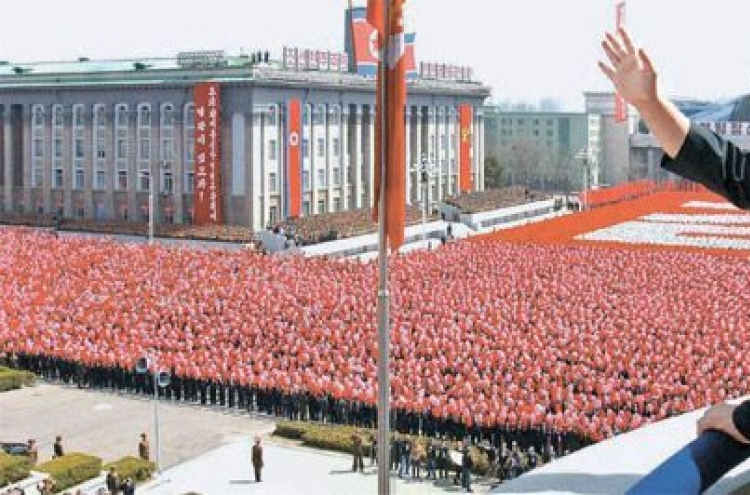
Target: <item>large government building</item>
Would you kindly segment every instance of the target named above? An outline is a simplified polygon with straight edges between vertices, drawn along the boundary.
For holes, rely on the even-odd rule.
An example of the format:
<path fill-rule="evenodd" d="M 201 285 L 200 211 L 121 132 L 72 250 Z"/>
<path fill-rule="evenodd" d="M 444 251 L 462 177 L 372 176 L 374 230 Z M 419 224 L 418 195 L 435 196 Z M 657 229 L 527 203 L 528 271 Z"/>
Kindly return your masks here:
<path fill-rule="evenodd" d="M 221 52 L 190 52 L 168 58 L 106 61 L 80 60 L 60 63 L 30 63 L 0 62 L 0 208 L 7 212 L 56 213 L 69 217 L 109 220 L 147 220 L 149 213 L 149 193 L 156 190 L 155 219 L 159 222 L 189 223 L 199 217 L 197 201 L 210 207 L 210 221 L 249 226 L 256 230 L 288 217 L 367 207 L 373 200 L 375 83 L 362 54 L 363 8 L 347 12 L 347 47 L 342 53 L 286 47 L 281 57 L 270 57 L 268 52 L 229 56 Z M 483 105 L 490 92 L 465 68 L 414 61 L 408 86 L 408 102 L 405 114 L 407 133 L 407 163 L 410 169 L 424 159 L 436 167 L 430 178 L 430 200 L 435 201 L 459 193 L 459 176 L 469 176 L 472 191 L 483 187 Z M 422 175 L 414 169 L 408 174 L 407 203 L 422 201 Z"/>

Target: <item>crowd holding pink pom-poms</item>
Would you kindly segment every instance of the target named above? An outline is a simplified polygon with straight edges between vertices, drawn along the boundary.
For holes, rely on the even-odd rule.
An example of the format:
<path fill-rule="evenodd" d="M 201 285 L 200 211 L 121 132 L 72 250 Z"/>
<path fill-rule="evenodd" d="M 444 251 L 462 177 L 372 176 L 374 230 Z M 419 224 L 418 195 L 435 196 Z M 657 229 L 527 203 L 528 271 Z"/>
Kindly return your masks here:
<path fill-rule="evenodd" d="M 461 424 L 466 428 L 557 431 L 596 441 L 675 414 L 748 393 L 750 339 L 746 338 L 750 323 L 741 308 L 750 307 L 750 265 L 739 258 L 670 251 L 648 252 L 590 247 L 520 245 L 497 243 L 453 243 L 436 250 L 395 257 L 392 272 L 392 402 L 398 412 Z M 132 369 L 137 358 L 148 353 L 177 377 L 347 401 L 372 407 L 376 402 L 376 264 L 300 257 L 273 257 L 247 252 L 210 252 L 69 238 L 21 229 L 1 229 L 0 234 L 0 353 L 47 357 L 88 367 Z"/>

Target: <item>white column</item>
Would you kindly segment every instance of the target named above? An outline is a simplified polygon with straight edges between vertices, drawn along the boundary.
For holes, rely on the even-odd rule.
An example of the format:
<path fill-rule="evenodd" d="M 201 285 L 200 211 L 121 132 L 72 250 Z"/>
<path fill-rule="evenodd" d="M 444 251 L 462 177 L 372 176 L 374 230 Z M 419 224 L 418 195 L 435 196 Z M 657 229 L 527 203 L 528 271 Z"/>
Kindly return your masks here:
<path fill-rule="evenodd" d="M 339 161 L 341 170 L 341 187 L 340 192 L 342 204 L 342 209 L 346 210 L 350 209 L 350 205 L 351 183 L 349 179 L 349 171 L 351 162 L 350 155 L 350 138 L 349 133 L 350 127 L 349 122 L 350 114 L 349 105 L 342 102 L 341 107 L 339 135 L 340 135 L 340 157 Z"/>
<path fill-rule="evenodd" d="M 311 192 L 311 200 L 310 211 L 312 216 L 318 213 L 319 187 L 317 180 L 317 171 L 320 167 L 317 146 L 317 140 L 320 136 L 320 130 L 319 126 L 315 121 L 320 118 L 318 114 L 319 109 L 317 105 L 309 106 L 311 123 L 309 133 L 305 132 L 309 139 L 308 147 L 309 157 L 307 164 L 309 172 Z"/>
<path fill-rule="evenodd" d="M 334 201 L 334 197 L 337 193 L 334 184 L 333 169 L 338 166 L 340 168 L 339 162 L 340 156 L 340 145 L 339 148 L 339 157 L 335 156 L 333 143 L 335 138 L 339 135 L 339 129 L 340 123 L 336 123 L 336 108 L 334 105 L 326 106 L 326 113 L 327 115 L 325 125 L 326 152 L 325 156 L 326 174 L 326 182 L 327 212 L 333 212 Z"/>
<path fill-rule="evenodd" d="M 4 158 L 4 208 L 6 212 L 13 211 L 13 203 L 12 199 L 13 193 L 13 177 L 12 148 L 11 121 L 10 117 L 11 113 L 11 105 L 6 103 L 3 107 L 3 120 Z"/>
<path fill-rule="evenodd" d="M 375 165 L 376 161 L 375 156 L 375 128 L 376 113 L 375 106 L 370 104 L 366 131 L 368 135 L 366 142 L 366 146 L 367 148 L 365 152 L 368 161 L 367 166 L 367 202 L 366 206 L 371 208 L 374 207 L 374 197 Z"/>
<path fill-rule="evenodd" d="M 415 110 L 415 150 L 414 157 L 415 159 L 411 165 L 420 163 L 423 151 L 423 123 L 422 119 L 423 113 L 422 108 L 418 106 Z M 412 175 L 416 185 L 416 203 L 421 204 L 423 196 L 423 189 L 419 172 L 415 170 Z"/>
<path fill-rule="evenodd" d="M 33 166 L 30 153 L 31 145 L 31 107 L 25 104 L 22 109 L 23 117 L 21 126 L 23 139 L 23 148 L 22 153 L 24 158 L 23 163 L 29 166 L 21 166 L 22 174 L 22 183 L 23 185 L 22 196 L 25 207 L 24 211 L 28 213 L 34 211 L 34 205 L 31 204 L 31 197 L 30 193 L 31 183 L 31 168 Z"/>
<path fill-rule="evenodd" d="M 252 227 L 255 232 L 265 229 L 267 218 L 267 214 L 264 209 L 264 198 L 266 193 L 264 187 L 261 152 L 262 141 L 261 128 L 262 115 L 259 106 L 253 106 L 251 110 L 251 171 L 250 196 L 252 203 Z"/>
<path fill-rule="evenodd" d="M 406 171 L 406 183 L 405 192 L 407 205 L 411 205 L 411 193 L 410 195 L 412 177 L 411 168 L 413 163 L 416 163 L 413 158 L 411 151 L 412 131 L 411 119 L 412 117 L 411 107 L 406 106 L 405 111 L 405 134 L 406 138 L 405 143 L 405 149 L 406 157 L 405 161 Z"/>
<path fill-rule="evenodd" d="M 444 198 L 443 191 L 444 175 L 443 168 L 443 164 L 445 160 L 446 150 L 443 146 L 445 131 L 445 108 L 441 106 L 436 108 L 436 154 L 435 163 L 437 170 L 435 178 L 436 190 L 436 196 L 433 198 L 436 203 L 442 202 Z"/>
<path fill-rule="evenodd" d="M 173 221 L 177 224 L 181 224 L 185 222 L 184 215 L 184 195 L 186 191 L 185 183 L 186 153 L 184 110 L 185 106 L 185 101 L 174 104 L 174 118 L 175 124 L 173 127 L 174 153 L 172 165 L 172 170 L 173 190 L 172 194 L 173 202 Z M 110 128 L 113 129 L 113 141 L 116 134 L 115 125 L 115 119 L 113 115 Z M 117 180 L 116 176 L 117 172 L 117 166 L 115 161 L 113 174 L 115 174 L 113 183 Z M 116 210 L 117 206 L 113 203 L 113 206 Z M 111 154 L 114 158 L 114 149 Z"/>
<path fill-rule="evenodd" d="M 362 105 L 354 105 L 353 138 L 351 151 L 354 167 L 354 206 L 357 210 L 363 207 L 362 197 L 363 185 L 363 164 L 362 141 L 362 122 L 363 116 Z"/>

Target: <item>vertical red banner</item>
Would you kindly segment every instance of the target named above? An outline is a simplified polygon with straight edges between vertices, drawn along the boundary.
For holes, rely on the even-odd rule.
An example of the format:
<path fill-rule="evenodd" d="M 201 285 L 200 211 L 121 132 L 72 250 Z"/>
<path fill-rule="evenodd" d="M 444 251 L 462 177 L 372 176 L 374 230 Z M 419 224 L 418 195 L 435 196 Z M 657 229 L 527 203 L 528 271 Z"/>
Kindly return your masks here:
<path fill-rule="evenodd" d="M 385 107 L 381 104 L 376 105 L 377 114 L 376 123 L 376 146 L 375 191 L 373 216 L 383 222 L 390 249 L 395 251 L 404 243 L 406 178 L 405 150 L 406 130 L 404 117 L 407 98 L 406 73 L 406 36 L 404 30 L 404 14 L 405 0 L 391 0 L 388 19 L 371 14 L 372 23 L 380 24 L 377 33 L 383 33 L 389 42 L 385 71 L 386 84 Z M 379 212 L 381 189 L 384 189 L 385 207 L 385 218 L 379 218 Z M 382 166 L 382 151 L 385 147 L 386 167 Z M 379 130 L 385 118 L 385 135 Z M 379 81 L 377 88 L 379 99 L 382 85 Z"/>
<path fill-rule="evenodd" d="M 469 105 L 459 105 L 459 125 L 460 137 L 459 160 L 460 167 L 459 180 L 459 186 L 460 192 L 470 192 L 473 188 L 471 164 L 472 134 L 473 108 Z"/>
<path fill-rule="evenodd" d="M 625 122 L 627 119 L 627 102 L 618 94 L 615 95 L 615 122 Z M 615 21 L 616 27 L 618 31 L 625 26 L 625 2 L 623 1 L 616 5 Z"/>
<path fill-rule="evenodd" d="M 220 87 L 218 83 L 201 83 L 195 86 L 193 97 L 195 109 L 195 164 L 194 203 L 194 222 L 199 225 L 208 224 L 223 224 L 223 216 L 221 182 L 221 169 L 220 142 L 221 122 Z"/>
<path fill-rule="evenodd" d="M 286 187 L 288 214 L 291 217 L 299 217 L 301 214 L 302 190 L 301 180 L 302 172 L 301 143 L 301 102 L 297 99 L 292 99 L 287 104 L 287 189 Z"/>

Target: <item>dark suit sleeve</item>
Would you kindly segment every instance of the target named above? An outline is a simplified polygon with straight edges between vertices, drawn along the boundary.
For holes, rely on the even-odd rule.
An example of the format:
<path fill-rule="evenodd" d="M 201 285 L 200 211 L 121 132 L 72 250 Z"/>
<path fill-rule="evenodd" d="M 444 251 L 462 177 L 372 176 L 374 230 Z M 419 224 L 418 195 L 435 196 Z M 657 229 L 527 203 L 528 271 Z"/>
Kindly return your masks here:
<path fill-rule="evenodd" d="M 750 400 L 747 400 L 739 405 L 733 412 L 733 421 L 736 428 L 746 439 L 750 439 Z"/>
<path fill-rule="evenodd" d="M 739 208 L 750 209 L 750 172 L 746 169 L 750 162 L 750 155 L 742 151 L 730 141 L 701 126 L 691 123 L 688 134 L 677 156 L 673 159 L 665 155 L 662 161 L 662 167 L 667 170 L 692 181 L 697 182 L 724 197 Z"/>

